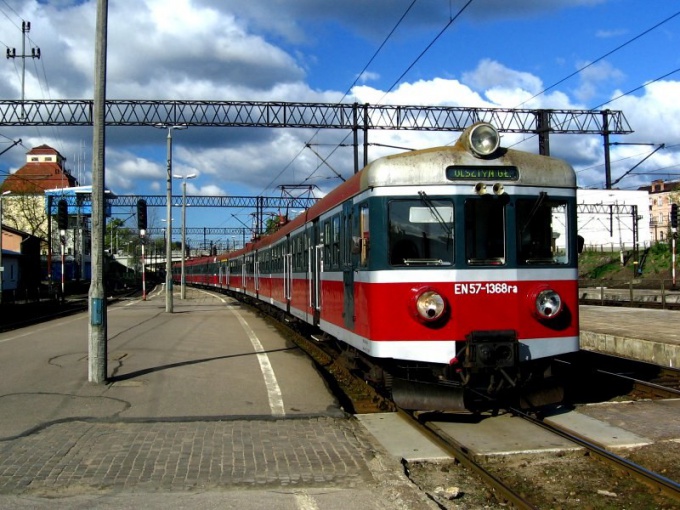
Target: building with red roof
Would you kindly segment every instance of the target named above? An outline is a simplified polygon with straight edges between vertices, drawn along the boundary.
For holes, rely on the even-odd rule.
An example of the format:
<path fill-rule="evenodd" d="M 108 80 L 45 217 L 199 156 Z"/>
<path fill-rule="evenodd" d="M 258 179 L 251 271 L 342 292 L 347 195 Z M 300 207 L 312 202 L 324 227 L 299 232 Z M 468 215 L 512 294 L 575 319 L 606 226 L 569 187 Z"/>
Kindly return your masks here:
<path fill-rule="evenodd" d="M 10 191 L 14 194 L 32 194 L 41 193 L 47 190 L 65 188 L 77 186 L 77 181 L 65 168 L 65 158 L 55 149 L 46 145 L 41 145 L 32 149 L 27 153 L 26 164 L 16 172 L 8 176 L 0 186 L 0 192 Z"/>

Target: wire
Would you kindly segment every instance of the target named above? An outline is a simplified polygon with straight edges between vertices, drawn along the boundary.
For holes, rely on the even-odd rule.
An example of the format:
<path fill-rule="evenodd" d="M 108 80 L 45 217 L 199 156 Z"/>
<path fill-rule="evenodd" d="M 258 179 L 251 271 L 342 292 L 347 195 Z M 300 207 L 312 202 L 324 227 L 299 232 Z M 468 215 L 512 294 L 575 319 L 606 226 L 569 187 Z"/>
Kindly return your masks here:
<path fill-rule="evenodd" d="M 446 31 L 462 14 L 474 0 L 468 0 L 464 6 L 459 9 L 455 16 L 450 17 L 449 21 L 435 37 L 397 79 L 378 102 L 379 104 L 388 93 L 392 91 L 396 86 L 404 77 L 438 40 Z"/>
<path fill-rule="evenodd" d="M 674 18 L 680 15 L 680 10 L 655 25 L 622 44 L 572 73 L 527 99 L 514 108 L 518 108 L 530 101 L 559 85 L 588 68 L 597 63 L 652 31 Z"/>
<path fill-rule="evenodd" d="M 652 84 L 680 71 L 680 68 L 676 68 L 676 69 L 666 74 L 655 79 L 645 83 L 627 92 L 623 93 L 618 96 L 607 101 L 595 107 L 590 109 L 593 110 L 601 109 L 603 106 L 613 102 L 621 98 L 631 94 L 646 87 L 651 84 Z"/>
<path fill-rule="evenodd" d="M 440 31 L 402 73 L 377 102 L 379 105 L 384 99 L 401 81 L 438 40 L 446 31 L 462 14 L 472 3 L 475 0 L 468 0 L 458 11 L 454 16 L 450 16 L 449 21 Z M 341 141 L 339 145 L 329 154 L 329 157 L 345 142 L 350 135 L 348 133 Z M 321 166 L 320 164 L 303 182 L 305 182 L 312 177 Z M 406 13 L 405 13 L 400 20 L 400 24 Z M 413 4 L 406 10 L 409 11 Z M 389 34 L 391 35 L 394 30 Z"/>
<path fill-rule="evenodd" d="M 369 60 L 343 95 L 339 102 L 343 101 L 362 77 L 365 72 L 381 51 L 403 21 L 415 4 L 417 0 L 413 0 L 379 46 Z M 265 187 L 261 193 L 271 188 L 274 183 L 300 156 L 309 145 L 314 137 L 318 135 L 320 127 L 315 132 L 292 159 Z M 309 180 L 323 166 L 320 163 L 313 172 L 301 182 L 303 183 Z M 335 148 L 328 156 L 332 156 L 339 146 L 349 137 L 349 133 Z"/>

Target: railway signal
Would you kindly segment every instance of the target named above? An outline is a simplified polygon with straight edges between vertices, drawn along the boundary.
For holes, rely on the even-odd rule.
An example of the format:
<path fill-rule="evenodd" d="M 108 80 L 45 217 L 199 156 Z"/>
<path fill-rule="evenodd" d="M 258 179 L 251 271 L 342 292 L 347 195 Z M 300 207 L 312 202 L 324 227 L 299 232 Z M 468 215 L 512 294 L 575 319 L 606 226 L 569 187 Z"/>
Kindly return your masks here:
<path fill-rule="evenodd" d="M 670 219 L 671 228 L 672 228 L 674 232 L 676 228 L 677 230 L 678 224 L 678 205 L 674 203 L 675 204 L 671 204 Z"/>
<path fill-rule="evenodd" d="M 58 201 L 57 218 L 57 222 L 61 235 L 64 235 L 68 227 L 68 205 L 66 200 L 62 199 Z"/>
<path fill-rule="evenodd" d="M 137 217 L 138 229 L 141 231 L 145 231 L 147 228 L 147 204 L 144 199 L 140 199 L 137 203 Z M 142 235 L 140 231 L 141 236 Z"/>

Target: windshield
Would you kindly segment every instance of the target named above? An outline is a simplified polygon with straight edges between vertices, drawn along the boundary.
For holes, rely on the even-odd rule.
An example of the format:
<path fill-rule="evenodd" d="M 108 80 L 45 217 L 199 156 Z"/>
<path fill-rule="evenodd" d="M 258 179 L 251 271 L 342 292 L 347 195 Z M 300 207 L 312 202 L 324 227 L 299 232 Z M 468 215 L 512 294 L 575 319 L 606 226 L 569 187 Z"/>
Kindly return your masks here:
<path fill-rule="evenodd" d="M 505 202 L 490 196 L 485 196 L 480 199 L 471 199 L 465 201 L 465 214 L 466 258 L 469 265 L 505 265 Z"/>
<path fill-rule="evenodd" d="M 391 265 L 402 266 L 421 265 L 451 265 L 453 261 L 453 241 L 454 209 L 452 200 L 432 198 L 422 193 L 421 199 L 397 200 L 390 202 L 388 206 L 389 238 L 389 260 Z"/>
<path fill-rule="evenodd" d="M 518 199 L 516 203 L 517 225 L 518 265 L 547 264 L 564 264 L 568 262 L 566 249 L 567 243 L 567 205 L 565 200 L 548 198 L 547 194 L 543 194 L 536 199 Z"/>

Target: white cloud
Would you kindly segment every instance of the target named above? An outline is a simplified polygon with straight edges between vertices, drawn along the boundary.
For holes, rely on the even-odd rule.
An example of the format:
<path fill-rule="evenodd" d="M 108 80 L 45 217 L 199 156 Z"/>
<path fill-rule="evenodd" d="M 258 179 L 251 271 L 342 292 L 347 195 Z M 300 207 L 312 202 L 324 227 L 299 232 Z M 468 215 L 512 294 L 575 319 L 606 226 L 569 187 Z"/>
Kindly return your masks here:
<path fill-rule="evenodd" d="M 350 0 L 338 3 L 309 0 L 230 0 L 177 0 L 169 10 L 167 0 L 147 0 L 135 3 L 110 0 L 107 97 L 130 99 L 181 99 L 283 101 L 333 103 L 341 99 L 347 83 L 316 86 L 308 73 L 339 68 L 350 82 L 410 2 Z M 587 68 L 575 79 L 539 95 L 545 86 L 545 62 L 541 62 L 542 73 L 526 71 L 538 68 L 529 52 L 514 61 L 498 58 L 492 44 L 469 47 L 467 51 L 453 47 L 460 57 L 427 68 L 425 59 L 391 92 L 385 93 L 388 71 L 398 74 L 408 62 L 406 56 L 383 68 L 369 68 L 360 78 L 346 102 L 419 105 L 577 109 L 603 95 L 614 98 L 630 73 L 604 61 Z M 174 165 L 178 171 L 201 173 L 187 188 L 202 194 L 261 192 L 267 185 L 308 181 L 329 187 L 339 181 L 333 172 L 304 144 L 314 136 L 314 130 L 276 130 L 192 128 L 176 141 Z M 41 46 L 42 60 L 27 62 L 27 98 L 87 98 L 92 96 L 95 1 L 65 1 L 7 0 L 33 25 L 32 42 Z M 163 135 L 151 129 L 120 128 L 107 133 L 107 185 L 118 192 L 165 192 Z M 650 84 L 641 95 L 625 97 L 605 107 L 623 110 L 636 133 L 620 140 L 680 144 L 679 107 L 673 100 L 680 96 L 680 83 L 671 81 Z M 607 3 L 602 0 L 517 0 L 492 0 L 474 3 L 453 29 L 462 30 L 471 23 L 483 28 L 488 21 L 525 20 L 577 6 L 587 7 Z M 2 129 L 2 135 L 24 139 L 25 149 L 47 142 L 72 160 L 84 137 L 90 143 L 91 131 L 71 128 L 43 129 L 28 134 L 22 128 Z M 561 135 L 551 137 L 552 154 L 565 157 L 581 170 L 602 162 L 602 141 L 600 136 Z M 448 3 L 420 2 L 394 36 L 401 44 L 414 34 L 434 34 L 449 18 L 452 9 Z M 374 131 L 368 133 L 370 143 L 416 148 L 453 142 L 458 133 Z M 349 133 L 322 129 L 314 138 L 315 148 L 335 170 L 348 177 L 354 169 L 351 147 L 333 148 Z M 0 97 L 17 98 L 20 91 L 18 60 L 0 67 Z M 341 45 L 350 57 L 339 63 L 323 53 L 324 43 Z M 26 157 L 24 149 L 13 149 L 0 160 L 3 165 L 18 168 Z M 518 147 L 536 151 L 535 139 L 526 135 L 505 135 L 503 143 L 510 146 L 527 137 Z M 562 52 L 549 61 L 563 60 L 565 66 L 579 66 L 576 50 Z M 582 171 L 578 177 L 585 182 L 603 182 L 601 169 Z M 676 155 L 670 148 L 643 166 L 648 169 L 662 160 L 671 165 Z M 401 149 L 370 146 L 369 159 Z M 12 36 L 16 44 L 6 39 L 7 26 L 0 21 L 3 43 L 19 46 L 20 29 Z M 331 33 L 356 37 L 345 47 L 342 38 L 326 42 L 324 36 Z M 619 147 L 612 147 L 612 159 L 628 154 Z M 622 35 L 601 30 L 597 37 Z"/>
<path fill-rule="evenodd" d="M 583 103 L 587 103 L 593 99 L 597 94 L 601 93 L 600 88 L 604 86 L 609 87 L 621 82 L 624 77 L 624 73 L 606 61 L 601 61 L 594 64 L 578 63 L 578 69 L 588 66 L 579 73 L 580 84 L 574 92 L 574 96 Z"/>
<path fill-rule="evenodd" d="M 463 73 L 462 81 L 468 84 L 476 90 L 484 92 L 488 94 L 497 89 L 512 89 L 521 90 L 527 93 L 534 94 L 540 91 L 543 87 L 541 80 L 530 73 L 518 71 L 509 68 L 500 63 L 490 59 L 482 59 L 474 71 Z"/>

